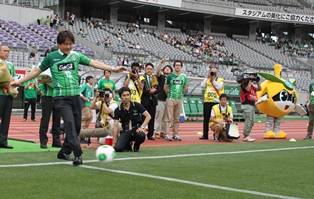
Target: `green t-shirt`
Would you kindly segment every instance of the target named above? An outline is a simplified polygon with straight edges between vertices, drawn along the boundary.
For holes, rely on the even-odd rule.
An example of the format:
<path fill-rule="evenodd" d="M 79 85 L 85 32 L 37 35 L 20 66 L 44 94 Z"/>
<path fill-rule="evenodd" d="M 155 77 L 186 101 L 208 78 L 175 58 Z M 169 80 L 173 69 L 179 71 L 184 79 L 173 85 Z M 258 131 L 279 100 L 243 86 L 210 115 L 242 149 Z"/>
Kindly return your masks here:
<path fill-rule="evenodd" d="M 50 53 L 47 57 L 46 56 L 39 67 L 43 71 L 50 68 L 51 73 L 52 77 L 53 93 L 53 97 L 60 96 L 76 96 L 80 94 L 79 87 L 79 81 L 78 68 L 79 64 L 86 65 L 88 66 L 90 64 L 91 60 L 84 55 L 80 53 L 72 51 L 67 55 L 65 55 L 59 50 Z"/>
<path fill-rule="evenodd" d="M 112 90 L 113 91 L 117 90 L 116 89 L 115 82 L 111 79 L 107 80 L 106 78 L 103 78 L 99 81 L 97 89 L 100 90 L 105 90 L 103 89 L 108 88 Z"/>
<path fill-rule="evenodd" d="M 25 99 L 29 99 L 36 98 L 37 96 L 37 91 L 36 87 L 38 86 L 38 82 L 34 79 L 30 79 L 32 80 L 29 80 L 25 82 L 24 83 L 24 93 Z M 35 83 L 35 84 L 27 88 L 25 87 L 30 83 Z"/>
<path fill-rule="evenodd" d="M 168 98 L 172 99 L 181 100 L 183 97 L 183 93 L 184 87 L 188 85 L 188 80 L 186 75 L 185 74 L 181 74 L 178 76 L 174 73 L 168 75 L 166 84 L 169 85 L 170 90 L 169 91 L 167 97 Z"/>
<path fill-rule="evenodd" d="M 309 86 L 310 100 L 310 104 L 314 104 L 314 83 L 311 83 Z"/>
<path fill-rule="evenodd" d="M 10 73 L 13 78 L 17 75 L 16 74 L 15 68 L 12 62 L 6 61 L 5 60 L 8 69 Z M 6 96 L 10 94 L 8 93 L 4 94 L 2 88 L 0 88 L 0 95 L 4 95 Z M 0 64 L 4 61 L 0 60 Z"/>
<path fill-rule="evenodd" d="M 94 96 L 94 94 L 92 86 L 91 86 L 87 83 L 85 83 L 80 89 L 80 93 L 90 101 L 84 102 L 84 104 L 82 104 L 82 106 L 89 107 L 93 96 Z"/>
<path fill-rule="evenodd" d="M 39 89 L 41 92 L 42 90 L 42 96 L 52 96 L 53 90 L 54 89 L 46 84 L 40 84 Z"/>

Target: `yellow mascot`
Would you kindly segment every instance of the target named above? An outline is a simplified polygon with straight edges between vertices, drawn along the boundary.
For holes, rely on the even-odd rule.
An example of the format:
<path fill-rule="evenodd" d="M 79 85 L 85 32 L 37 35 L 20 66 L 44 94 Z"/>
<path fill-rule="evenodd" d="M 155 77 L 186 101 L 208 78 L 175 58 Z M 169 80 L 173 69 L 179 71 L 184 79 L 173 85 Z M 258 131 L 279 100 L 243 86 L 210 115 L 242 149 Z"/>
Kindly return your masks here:
<path fill-rule="evenodd" d="M 3 91 L 3 93 L 9 93 L 12 97 L 16 97 L 18 94 L 18 92 L 16 88 L 13 88 L 9 86 L 10 82 L 14 81 L 9 71 L 5 62 L 5 61 L 0 60 L 0 83 L 6 83 L 7 86 L 1 88 Z"/>
<path fill-rule="evenodd" d="M 279 64 L 274 64 L 274 75 L 268 73 L 260 72 L 258 74 L 266 79 L 261 85 L 262 89 L 261 91 L 257 92 L 258 101 L 256 103 L 258 110 L 262 113 L 267 115 L 266 126 L 264 138 L 269 139 L 277 138 L 284 139 L 286 138 L 286 133 L 280 129 L 281 118 L 288 114 L 295 109 L 297 100 L 298 100 L 298 95 L 295 90 L 295 79 L 286 80 L 280 77 L 280 74 L 283 67 Z"/>

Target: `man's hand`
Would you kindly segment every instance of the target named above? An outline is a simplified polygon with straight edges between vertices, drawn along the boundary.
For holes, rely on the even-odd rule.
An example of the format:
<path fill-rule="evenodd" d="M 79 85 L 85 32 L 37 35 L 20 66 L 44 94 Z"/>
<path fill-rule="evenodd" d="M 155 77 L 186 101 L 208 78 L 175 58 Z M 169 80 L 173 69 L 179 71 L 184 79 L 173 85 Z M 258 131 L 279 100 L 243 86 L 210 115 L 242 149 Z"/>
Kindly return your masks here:
<path fill-rule="evenodd" d="M 122 72 L 127 70 L 127 67 L 123 66 L 117 66 L 119 67 L 115 67 L 113 70 L 113 72 L 118 73 Z"/>
<path fill-rule="evenodd" d="M 20 86 L 21 84 L 19 81 L 19 80 L 15 81 L 14 81 L 10 83 L 10 86 L 14 88 Z"/>
<path fill-rule="evenodd" d="M 154 94 L 156 92 L 156 88 L 151 88 L 149 92 L 150 94 Z"/>

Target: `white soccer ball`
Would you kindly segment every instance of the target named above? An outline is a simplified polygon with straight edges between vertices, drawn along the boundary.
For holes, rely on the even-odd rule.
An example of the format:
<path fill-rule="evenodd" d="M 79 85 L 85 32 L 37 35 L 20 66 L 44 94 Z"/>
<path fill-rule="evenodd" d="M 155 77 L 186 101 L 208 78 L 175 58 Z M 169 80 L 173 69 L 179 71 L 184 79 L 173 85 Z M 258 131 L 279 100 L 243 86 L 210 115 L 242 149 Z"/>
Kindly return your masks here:
<path fill-rule="evenodd" d="M 98 147 L 96 151 L 96 157 L 99 161 L 106 162 L 111 162 L 116 158 L 116 154 L 115 150 L 112 146 L 108 145 L 102 145 Z"/>

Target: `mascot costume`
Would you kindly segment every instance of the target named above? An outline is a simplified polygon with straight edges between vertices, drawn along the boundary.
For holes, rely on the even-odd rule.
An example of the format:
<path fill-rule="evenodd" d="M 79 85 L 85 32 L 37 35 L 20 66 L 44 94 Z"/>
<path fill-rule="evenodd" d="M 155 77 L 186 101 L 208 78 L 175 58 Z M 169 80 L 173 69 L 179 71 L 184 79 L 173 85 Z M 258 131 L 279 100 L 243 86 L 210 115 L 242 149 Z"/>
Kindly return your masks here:
<path fill-rule="evenodd" d="M 0 82 L 3 83 L 7 83 L 8 86 L 2 88 L 4 94 L 5 93 L 9 93 L 12 97 L 16 97 L 18 94 L 17 88 L 13 88 L 9 86 L 10 82 L 14 81 L 8 69 L 5 61 L 0 60 Z"/>
<path fill-rule="evenodd" d="M 268 73 L 260 72 L 258 74 L 266 79 L 261 85 L 262 90 L 257 92 L 258 101 L 256 103 L 258 110 L 262 113 L 267 115 L 266 128 L 264 138 L 268 139 L 277 138 L 283 139 L 286 138 L 286 133 L 280 129 L 281 118 L 288 114 L 295 109 L 297 100 L 298 100 L 298 95 L 295 90 L 295 79 L 286 80 L 280 77 L 280 74 L 282 67 L 280 64 L 274 64 L 274 75 Z M 271 128 L 273 124 L 273 131 Z"/>

